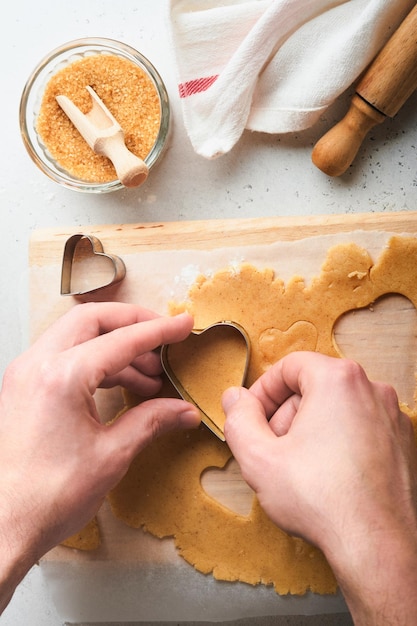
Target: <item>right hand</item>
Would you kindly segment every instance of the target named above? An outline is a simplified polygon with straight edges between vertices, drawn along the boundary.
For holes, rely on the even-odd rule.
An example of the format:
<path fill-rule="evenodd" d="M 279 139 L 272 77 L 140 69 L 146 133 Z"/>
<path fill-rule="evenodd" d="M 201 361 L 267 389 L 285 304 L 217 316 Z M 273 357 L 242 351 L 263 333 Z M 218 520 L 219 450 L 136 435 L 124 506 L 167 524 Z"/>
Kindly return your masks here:
<path fill-rule="evenodd" d="M 373 578 L 387 598 L 381 575 L 381 554 L 398 561 L 409 569 L 409 556 L 413 559 L 411 582 L 402 581 L 404 589 L 417 588 L 417 452 L 411 420 L 399 408 L 396 393 L 389 385 L 369 381 L 364 371 L 357 363 L 344 359 L 337 359 L 314 353 L 299 352 L 288 355 L 274 365 L 249 388 L 231 388 L 223 395 L 223 407 L 226 413 L 225 434 L 227 442 L 240 466 L 244 478 L 254 490 L 265 512 L 280 527 L 311 542 L 323 550 L 348 597 L 356 576 L 363 582 L 366 578 L 364 568 L 368 571 L 368 581 Z M 402 595 L 391 578 L 397 574 L 391 571 L 390 580 L 398 598 Z M 374 563 L 377 573 L 371 571 Z M 417 589 L 415 599 L 417 616 Z"/>
<path fill-rule="evenodd" d="M 400 411 L 395 391 L 388 385 L 370 382 L 361 367 L 352 361 L 336 359 L 313 353 L 293 353 L 277 363 L 247 390 L 243 388 L 224 393 L 224 406 L 227 417 L 225 428 L 226 439 L 241 468 L 243 475 L 254 490 L 267 514 L 280 526 L 321 546 L 328 532 L 341 532 L 350 518 L 350 525 L 357 521 L 358 510 L 373 516 L 383 514 L 385 509 L 403 510 L 406 504 L 412 518 L 415 513 L 417 464 L 416 451 L 410 419 Z"/>

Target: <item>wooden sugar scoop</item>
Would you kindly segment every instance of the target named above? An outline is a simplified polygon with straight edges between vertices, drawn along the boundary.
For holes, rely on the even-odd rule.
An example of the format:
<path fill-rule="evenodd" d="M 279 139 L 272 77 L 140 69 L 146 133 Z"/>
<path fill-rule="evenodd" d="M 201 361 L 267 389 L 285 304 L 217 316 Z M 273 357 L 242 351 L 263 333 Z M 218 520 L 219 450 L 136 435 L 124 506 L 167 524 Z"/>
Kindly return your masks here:
<path fill-rule="evenodd" d="M 345 117 L 321 138 L 314 147 L 312 154 L 312 161 L 321 170 L 329 176 L 339 176 L 345 172 L 354 159 L 366 135 L 371 128 L 384 121 L 388 117 L 393 117 L 417 88 L 417 4 L 408 15 L 371 64 L 358 84 L 349 109 Z"/>
<path fill-rule="evenodd" d="M 82 113 L 78 107 L 66 96 L 62 95 L 56 96 L 57 102 L 91 148 L 95 153 L 106 156 L 112 161 L 119 179 L 122 184 L 127 187 L 137 187 L 145 181 L 148 175 L 148 168 L 145 162 L 130 151 L 125 144 L 123 131 L 120 125 L 110 112 L 96 93 L 90 86 L 85 86 L 92 98 L 92 109 L 86 114 Z"/>

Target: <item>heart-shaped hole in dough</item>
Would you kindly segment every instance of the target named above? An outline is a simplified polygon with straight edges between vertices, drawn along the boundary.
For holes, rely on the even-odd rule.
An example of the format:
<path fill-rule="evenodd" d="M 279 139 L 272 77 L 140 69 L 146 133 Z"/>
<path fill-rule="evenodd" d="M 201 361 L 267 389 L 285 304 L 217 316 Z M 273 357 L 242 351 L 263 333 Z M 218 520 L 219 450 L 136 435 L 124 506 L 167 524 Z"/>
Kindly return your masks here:
<path fill-rule="evenodd" d="M 237 461 L 233 458 L 222 468 L 208 468 L 204 470 L 201 476 L 201 484 L 205 492 L 211 497 L 224 506 L 238 515 L 247 516 L 250 514 L 253 504 L 254 492 L 243 479 Z"/>
<path fill-rule="evenodd" d="M 220 439 L 224 440 L 224 429 L 225 417 L 221 403 L 222 394 L 230 386 L 243 386 L 246 376 L 250 350 L 248 338 L 243 328 L 233 322 L 221 321 L 201 330 L 194 330 L 187 339 L 179 343 L 162 346 L 161 357 L 165 371 L 181 397 L 195 404 L 200 411 L 202 420 Z"/>
<path fill-rule="evenodd" d="M 409 299 L 399 294 L 387 294 L 379 299 L 367 308 L 350 311 L 341 316 L 334 326 L 334 341 L 340 353 L 344 356 L 354 359 L 362 365 L 371 380 L 380 380 L 391 384 L 396 390 L 400 400 L 412 407 L 415 401 L 417 341 L 417 311 Z"/>

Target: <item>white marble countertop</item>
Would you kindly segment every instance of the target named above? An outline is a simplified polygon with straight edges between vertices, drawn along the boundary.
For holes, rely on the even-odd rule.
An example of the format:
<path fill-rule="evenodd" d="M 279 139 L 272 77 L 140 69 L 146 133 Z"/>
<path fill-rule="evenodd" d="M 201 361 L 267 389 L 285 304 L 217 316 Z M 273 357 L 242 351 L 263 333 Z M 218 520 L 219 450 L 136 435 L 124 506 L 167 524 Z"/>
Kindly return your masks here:
<path fill-rule="evenodd" d="M 0 275 L 1 309 L 1 371 L 27 344 L 28 309 L 27 300 L 27 252 L 30 233 L 37 228 L 96 224 L 248 217 L 415 210 L 417 185 L 417 94 L 413 95 L 397 116 L 371 131 L 349 171 L 341 178 L 331 179 L 315 168 L 311 161 L 311 150 L 317 139 L 345 113 L 350 93 L 340 98 L 316 126 L 305 132 L 277 137 L 246 132 L 231 152 L 217 160 L 209 161 L 195 155 L 183 128 L 174 67 L 167 30 L 165 0 L 144 1 L 87 0 L 63 3 L 46 0 L 15 0 L 9 3 L 0 23 L 0 58 L 2 81 L 2 138 L 0 188 L 0 225 L 2 270 Z M 99 196 L 78 193 L 62 188 L 41 173 L 27 155 L 20 134 L 18 120 L 19 101 L 25 81 L 39 60 L 52 49 L 67 41 L 88 36 L 107 37 L 120 40 L 138 49 L 154 63 L 165 81 L 171 100 L 174 125 L 169 148 L 163 160 L 143 187 Z M 36 567 L 23 582 L 1 620 L 2 625 L 58 626 L 61 622 L 49 600 L 48 593 Z M 325 623 L 321 620 L 302 618 L 289 621 L 284 618 L 273 623 Z M 330 623 L 349 623 L 346 617 Z"/>

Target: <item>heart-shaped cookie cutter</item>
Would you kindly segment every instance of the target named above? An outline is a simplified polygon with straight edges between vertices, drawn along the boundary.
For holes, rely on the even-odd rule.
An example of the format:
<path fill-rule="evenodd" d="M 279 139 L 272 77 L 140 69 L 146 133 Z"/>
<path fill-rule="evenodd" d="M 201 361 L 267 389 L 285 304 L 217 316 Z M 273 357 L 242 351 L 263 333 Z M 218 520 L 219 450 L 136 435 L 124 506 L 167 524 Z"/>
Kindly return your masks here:
<path fill-rule="evenodd" d="M 88 293 L 92 293 L 119 282 L 126 276 L 126 268 L 122 259 L 118 256 L 105 253 L 101 242 L 96 236 L 79 233 L 70 237 L 66 242 L 64 247 L 61 277 L 61 295 L 68 296 L 73 296 L 82 295 Z M 71 287 L 71 279 L 75 252 L 78 244 L 83 239 L 89 240 L 93 255 L 101 256 L 110 259 L 114 271 L 111 279 L 102 285 L 89 289 L 73 291 Z"/>
<path fill-rule="evenodd" d="M 161 348 L 161 359 L 163 368 L 170 381 L 183 399 L 194 404 L 200 412 L 202 421 L 221 441 L 225 441 L 225 437 L 223 432 L 212 418 L 202 409 L 177 377 L 170 364 L 168 354 L 170 344 L 164 344 Z M 245 329 L 239 324 L 233 321 L 225 320 L 221 320 L 202 329 L 193 329 L 191 334 L 199 335 L 208 331 L 214 328 L 223 326 L 232 328 L 242 337 L 246 345 L 246 355 L 245 364 L 243 372 L 241 384 L 245 384 L 249 364 L 250 354 L 250 339 Z"/>

